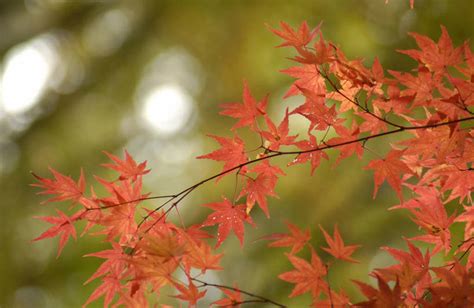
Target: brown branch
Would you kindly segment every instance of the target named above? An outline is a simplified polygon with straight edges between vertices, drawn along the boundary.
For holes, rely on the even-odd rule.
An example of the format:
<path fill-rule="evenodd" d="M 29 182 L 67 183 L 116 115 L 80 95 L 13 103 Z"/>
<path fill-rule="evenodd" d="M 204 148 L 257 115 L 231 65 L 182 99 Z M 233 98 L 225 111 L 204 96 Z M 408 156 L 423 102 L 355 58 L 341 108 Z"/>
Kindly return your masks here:
<path fill-rule="evenodd" d="M 378 116 L 374 113 L 370 112 L 370 111 L 366 105 L 365 107 L 358 103 L 358 101 L 353 99 L 348 96 L 337 87 L 327 74 L 320 71 L 318 67 L 316 67 L 316 69 L 321 76 L 329 83 L 336 92 L 353 104 L 359 107 L 366 113 L 380 121 L 381 121 L 392 126 L 399 128 L 405 128 L 407 127 L 392 122 L 384 118 Z"/>
<path fill-rule="evenodd" d="M 194 281 L 198 282 L 202 284 L 200 287 L 210 286 L 215 287 L 221 289 L 226 289 L 238 292 L 255 298 L 261 301 L 258 302 L 260 302 L 272 304 L 278 307 L 286 308 L 287 306 L 284 305 L 276 302 L 272 300 L 259 295 L 254 294 L 250 292 L 237 288 L 224 285 L 215 284 L 206 282 L 201 280 L 197 278 L 191 278 L 193 277 L 189 278 Z M 250 301 L 244 301 L 240 303 L 248 302 L 252 302 Z"/>
<path fill-rule="evenodd" d="M 280 156 L 289 155 L 297 155 L 321 151 L 361 142 L 366 142 L 369 140 L 381 137 L 399 133 L 406 131 L 434 128 L 474 120 L 474 116 L 470 117 L 439 123 L 407 127 L 400 127 L 393 130 L 358 138 L 335 144 L 328 144 L 324 143 L 324 145 L 313 149 L 294 151 L 273 151 L 268 155 L 251 160 L 245 162 L 228 169 L 215 174 L 200 181 L 182 190 L 175 194 L 169 195 L 160 195 L 132 200 L 119 204 L 98 208 L 96 209 L 104 209 L 110 207 L 141 201 L 165 198 L 170 198 L 170 199 L 146 215 L 139 224 L 139 227 L 153 214 L 177 198 L 179 200 L 174 201 L 172 207 L 165 212 L 166 215 L 173 206 L 177 206 L 180 201 L 195 189 L 204 184 L 217 178 L 251 164 L 268 159 Z M 145 231 L 146 233 L 163 218 L 161 216 L 152 226 Z"/>

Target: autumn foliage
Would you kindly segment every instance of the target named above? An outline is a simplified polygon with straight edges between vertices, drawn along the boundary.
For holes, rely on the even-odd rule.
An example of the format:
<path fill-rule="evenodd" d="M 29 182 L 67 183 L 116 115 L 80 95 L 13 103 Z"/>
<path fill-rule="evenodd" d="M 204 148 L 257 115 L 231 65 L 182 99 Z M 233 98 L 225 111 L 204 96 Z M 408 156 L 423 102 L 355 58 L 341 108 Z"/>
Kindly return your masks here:
<path fill-rule="evenodd" d="M 287 259 L 289 271 L 279 274 L 279 279 L 294 286 L 289 298 L 309 293 L 314 307 L 470 307 L 474 306 L 474 215 L 472 195 L 474 184 L 474 57 L 467 43 L 455 48 L 444 26 L 437 42 L 421 34 L 411 33 L 419 49 L 399 51 L 418 62 L 411 72 L 385 71 L 377 58 L 369 68 L 360 60 L 349 60 L 338 46 L 323 38 L 320 25 L 312 30 L 304 21 L 296 30 L 282 21 L 279 28 L 270 30 L 284 41 L 278 46 L 294 48 L 294 65 L 282 71 L 295 79 L 285 96 L 303 96 L 305 101 L 294 109 L 286 109 L 283 119 L 272 119 L 267 112 L 268 98 L 254 98 L 248 84 L 244 81 L 242 102 L 222 104 L 220 114 L 236 120 L 228 136 L 209 135 L 219 144 L 213 152 L 197 157 L 223 163 L 222 171 L 171 195 L 155 196 L 142 192 L 142 177 L 148 173 L 146 162 L 138 163 L 126 152 L 124 160 L 106 152 L 112 163 L 102 165 L 117 172 L 117 178 L 111 179 L 95 178 L 108 194 L 98 197 L 92 187 L 88 191 L 82 172 L 77 182 L 51 168 L 52 179 L 35 175 L 40 193 L 54 196 L 45 203 L 70 201 L 76 211 L 68 212 L 57 209 L 55 215 L 39 218 L 53 225 L 35 240 L 59 236 L 58 256 L 71 236 L 76 239 L 76 222 L 87 222 L 82 234 L 102 236 L 109 247 L 89 255 L 104 261 L 87 282 L 97 279 L 101 282 L 84 305 L 104 297 L 104 306 L 117 305 L 146 308 L 149 293 L 160 294 L 165 286 L 175 289 L 174 297 L 194 307 L 210 287 L 222 290 L 222 299 L 214 302 L 214 306 L 239 306 L 245 303 L 263 303 L 284 307 L 284 305 L 234 285 L 216 285 L 203 280 L 202 275 L 208 271 L 224 270 L 219 263 L 225 254 L 215 251 L 232 234 L 245 246 L 245 225 L 259 225 L 253 214 L 259 210 L 271 218 L 270 197 L 276 197 L 275 186 L 285 172 L 271 160 L 277 157 L 288 157 L 288 166 L 308 163 L 311 174 L 316 173 L 321 161 L 329 159 L 326 150 L 333 149 L 339 153 L 334 165 L 353 155 L 361 158 L 370 148 L 370 141 L 390 135 L 402 135 L 402 141 L 391 144 L 388 153 L 377 153 L 365 168 L 374 174 L 374 199 L 381 184 L 387 182 L 401 200 L 389 210 L 403 210 L 419 228 L 418 234 L 400 234 L 408 244 L 405 250 L 382 246 L 396 261 L 396 265 L 377 269 L 369 274 L 377 281 L 376 285 L 353 281 L 367 300 L 354 304 L 344 291 L 331 288 L 327 273 L 338 263 L 322 261 L 322 253 L 357 266 L 358 261 L 352 254 L 362 247 L 355 243 L 346 243 L 336 224 L 332 230 L 315 230 L 327 243 L 321 247 L 311 246 L 311 231 L 287 222 L 288 231 L 277 230 L 264 238 L 270 247 L 282 247 L 287 250 L 280 256 Z M 179 214 L 180 202 L 201 185 L 232 175 L 240 184 L 238 193 L 224 192 L 222 198 L 202 205 L 208 216 L 196 225 L 186 226 L 169 217 Z M 291 133 L 289 123 L 296 117 L 304 117 L 308 124 L 306 134 Z M 454 243 L 450 234 L 455 223 L 464 227 L 463 241 Z M 248 144 L 241 135 L 245 129 L 261 139 L 260 145 Z M 160 205 L 151 210 L 141 206 L 142 202 L 151 199 L 160 200 Z M 435 267 L 430 260 L 440 253 L 445 263 Z M 430 249 L 421 249 L 419 242 L 429 243 Z M 302 250 L 309 252 L 309 258 L 302 258 Z M 257 147 L 257 154 L 247 152 Z"/>

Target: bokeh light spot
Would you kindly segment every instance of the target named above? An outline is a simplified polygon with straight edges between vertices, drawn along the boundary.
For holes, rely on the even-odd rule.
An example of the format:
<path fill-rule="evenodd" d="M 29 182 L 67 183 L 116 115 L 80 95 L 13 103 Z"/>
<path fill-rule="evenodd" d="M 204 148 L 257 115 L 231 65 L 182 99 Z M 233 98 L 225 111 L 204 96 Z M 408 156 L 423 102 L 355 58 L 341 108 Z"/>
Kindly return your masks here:
<path fill-rule="evenodd" d="M 193 108 L 193 100 L 182 88 L 177 85 L 171 84 L 165 84 L 153 88 L 145 95 L 143 100 L 142 117 L 146 122 L 147 126 L 157 134 L 166 135 L 174 134 L 183 129 L 190 119 Z"/>
<path fill-rule="evenodd" d="M 7 54 L 1 79 L 0 88 L 0 93 L 1 103 L 5 112 L 13 115 L 23 113 L 33 107 L 41 98 L 48 86 L 48 83 L 56 68 L 57 64 L 57 54 L 54 49 L 49 37 L 42 37 L 15 47 Z"/>

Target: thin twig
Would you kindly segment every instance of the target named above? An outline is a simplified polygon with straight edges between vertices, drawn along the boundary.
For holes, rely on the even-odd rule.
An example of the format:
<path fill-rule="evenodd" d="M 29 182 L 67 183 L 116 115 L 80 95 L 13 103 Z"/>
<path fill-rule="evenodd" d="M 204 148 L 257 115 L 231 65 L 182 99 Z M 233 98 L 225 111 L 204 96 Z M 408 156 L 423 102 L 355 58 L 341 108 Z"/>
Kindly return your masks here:
<path fill-rule="evenodd" d="M 191 278 L 191 280 L 198 282 L 202 284 L 203 285 L 199 287 L 210 286 L 222 289 L 226 289 L 238 292 L 258 299 L 265 303 L 269 303 L 274 305 L 278 307 L 286 307 L 284 308 L 288 307 L 284 305 L 276 302 L 272 300 L 259 295 L 254 294 L 252 293 L 238 288 L 222 285 L 210 283 L 203 281 L 197 278 Z"/>

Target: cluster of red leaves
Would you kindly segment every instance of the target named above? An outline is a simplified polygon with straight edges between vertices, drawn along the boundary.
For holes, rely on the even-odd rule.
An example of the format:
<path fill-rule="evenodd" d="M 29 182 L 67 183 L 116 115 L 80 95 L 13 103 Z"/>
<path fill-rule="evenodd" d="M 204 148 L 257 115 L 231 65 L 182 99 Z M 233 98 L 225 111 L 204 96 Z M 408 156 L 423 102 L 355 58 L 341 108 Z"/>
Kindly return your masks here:
<path fill-rule="evenodd" d="M 297 65 L 282 71 L 295 79 L 285 96 L 302 95 L 305 102 L 291 110 L 287 108 L 282 120 L 275 123 L 267 113 L 267 96 L 259 101 L 253 97 L 248 85 L 244 82 L 242 103 L 223 104 L 221 114 L 236 119 L 232 137 L 211 136 L 219 143 L 220 148 L 199 158 L 224 162 L 223 171 L 173 195 L 151 197 L 141 192 L 143 175 L 147 173 L 145 163 L 137 164 L 126 152 L 124 160 L 107 153 L 114 163 L 103 165 L 119 173 L 119 177 L 112 181 L 96 178 L 109 194 L 98 198 L 92 188 L 89 197 L 85 192 L 85 182 L 83 174 L 77 183 L 53 170 L 54 180 L 37 176 L 42 193 L 55 195 L 49 202 L 70 200 L 78 210 L 69 216 L 58 210 L 58 215 L 40 218 L 54 225 L 37 239 L 60 235 L 59 254 L 70 236 L 76 238 L 75 223 L 80 220 L 87 221 L 86 232 L 94 225 L 113 248 L 90 255 L 106 259 L 90 280 L 101 279 L 102 283 L 90 297 L 86 304 L 104 295 L 106 307 L 111 303 L 142 307 L 147 305 L 146 297 L 149 292 L 159 294 L 164 285 L 174 288 L 178 293 L 175 297 L 194 306 L 206 293 L 206 287 L 220 288 L 226 297 L 212 304 L 220 306 L 236 306 L 248 302 L 258 302 L 284 306 L 271 300 L 233 287 L 209 284 L 198 278 L 209 270 L 220 270 L 221 254 L 215 252 L 232 231 L 244 246 L 244 223 L 255 225 L 251 215 L 256 205 L 270 218 L 267 197 L 276 197 L 275 188 L 280 176 L 285 175 L 281 168 L 269 162 L 273 157 L 288 156 L 293 159 L 287 166 L 309 162 L 312 174 L 324 159 L 329 158 L 325 151 L 331 149 L 339 150 L 335 165 L 354 154 L 361 159 L 371 140 L 394 134 L 402 134 L 406 139 L 391 145 L 386 154 L 380 154 L 365 167 L 374 171 L 374 198 L 384 181 L 398 194 L 401 203 L 391 208 L 409 210 L 412 221 L 420 227 L 421 234 L 407 239 L 408 251 L 383 247 L 398 263 L 390 267 L 377 269 L 370 274 L 379 282 L 376 287 L 360 281 L 354 281 L 367 300 L 356 305 L 367 307 L 458 306 L 474 306 L 474 211 L 472 207 L 474 140 L 472 125 L 474 121 L 474 57 L 467 43 L 455 48 L 444 26 L 438 43 L 420 34 L 411 34 L 419 46 L 419 50 L 400 51 L 416 60 L 419 66 L 411 73 L 390 71 L 387 77 L 378 59 L 368 69 L 361 60 L 349 60 L 337 46 L 323 38 L 319 26 L 312 31 L 305 22 L 297 30 L 282 22 L 280 30 L 271 30 L 285 41 L 279 46 L 295 48 Z M 265 238 L 273 240 L 270 247 L 291 247 L 286 256 L 295 269 L 278 277 L 295 285 L 290 297 L 310 293 L 314 307 L 343 307 L 353 305 L 345 292 L 332 290 L 326 276 L 333 263 L 324 263 L 310 242 L 311 234 L 288 222 L 289 234 L 274 234 Z M 167 219 L 173 211 L 177 212 L 180 201 L 200 185 L 236 173 L 236 187 L 241 187 L 232 200 L 224 197 L 219 201 L 203 205 L 212 211 L 202 223 L 189 227 L 179 226 Z M 328 247 L 319 247 L 336 259 L 353 263 L 357 262 L 352 256 L 358 245 L 346 246 L 336 225 L 332 236 L 320 227 Z M 251 160 L 246 151 L 250 148 L 239 135 L 245 128 L 258 136 L 261 141 L 257 158 Z M 304 136 L 292 135 L 289 124 L 294 117 L 304 117 L 309 124 Z M 451 231 L 454 223 L 464 224 L 464 241 L 453 250 Z M 139 213 L 138 205 L 148 199 L 167 199 L 159 207 Z M 202 228 L 217 225 L 217 247 L 211 248 L 208 238 L 213 237 Z M 442 252 L 453 255 L 436 268 L 431 263 L 432 257 Z M 434 246 L 423 254 L 414 243 L 422 241 Z M 312 256 L 307 260 L 296 255 L 307 246 Z"/>

